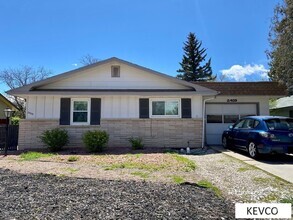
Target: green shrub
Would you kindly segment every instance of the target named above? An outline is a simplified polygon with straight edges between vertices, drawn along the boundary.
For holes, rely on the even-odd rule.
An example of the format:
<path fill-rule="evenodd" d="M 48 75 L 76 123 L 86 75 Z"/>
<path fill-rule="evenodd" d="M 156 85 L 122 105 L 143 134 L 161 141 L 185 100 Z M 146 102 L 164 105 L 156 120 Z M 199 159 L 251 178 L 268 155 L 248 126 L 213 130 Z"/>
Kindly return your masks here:
<path fill-rule="evenodd" d="M 58 128 L 54 128 L 56 129 L 47 130 L 43 132 L 40 138 L 43 143 L 52 151 L 58 151 L 62 149 L 62 147 L 68 144 L 68 134 L 66 130 Z"/>
<path fill-rule="evenodd" d="M 94 130 L 96 131 L 88 131 L 84 133 L 82 138 L 85 145 L 88 151 L 93 152 L 101 152 L 103 151 L 105 146 L 108 142 L 109 138 L 109 136 L 106 131 Z"/>
<path fill-rule="evenodd" d="M 136 150 L 140 149 L 143 149 L 144 146 L 142 142 L 142 138 L 138 137 L 140 138 L 136 138 L 132 137 L 129 139 L 130 144 L 131 142 L 132 148 L 132 149 Z"/>
<path fill-rule="evenodd" d="M 11 120 L 11 124 L 14 125 L 19 125 L 19 123 L 20 117 L 16 116 L 14 117 L 12 117 Z"/>

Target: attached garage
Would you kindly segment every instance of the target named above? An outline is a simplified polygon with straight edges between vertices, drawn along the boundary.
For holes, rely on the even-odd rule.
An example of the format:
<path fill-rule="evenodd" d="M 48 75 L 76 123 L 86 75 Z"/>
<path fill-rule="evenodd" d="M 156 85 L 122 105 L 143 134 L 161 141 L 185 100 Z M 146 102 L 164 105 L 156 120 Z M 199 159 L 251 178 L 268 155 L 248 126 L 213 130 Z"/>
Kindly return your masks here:
<path fill-rule="evenodd" d="M 269 99 L 282 97 L 286 95 L 286 88 L 283 86 L 275 82 L 197 82 L 195 83 L 216 91 L 220 94 L 209 98 L 205 105 L 204 119 L 205 123 L 205 144 L 210 145 L 218 145 L 222 142 L 221 138 L 223 131 L 236 122 L 239 118 L 250 115 L 269 115 Z"/>
<path fill-rule="evenodd" d="M 212 104 L 207 102 L 206 107 L 206 141 L 208 145 L 217 144 L 221 143 L 221 136 L 224 130 L 229 126 L 233 124 L 242 117 L 250 115 L 258 115 L 258 103 L 234 103 L 236 104 L 216 103 Z"/>

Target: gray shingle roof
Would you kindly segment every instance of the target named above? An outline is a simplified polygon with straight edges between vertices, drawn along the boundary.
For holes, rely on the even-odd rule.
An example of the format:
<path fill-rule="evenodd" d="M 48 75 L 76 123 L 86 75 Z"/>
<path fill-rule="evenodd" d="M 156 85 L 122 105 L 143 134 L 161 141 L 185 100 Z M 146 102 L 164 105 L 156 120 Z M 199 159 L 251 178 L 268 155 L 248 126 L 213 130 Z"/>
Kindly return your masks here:
<path fill-rule="evenodd" d="M 258 95 L 277 96 L 286 96 L 287 94 L 287 90 L 285 86 L 276 82 L 193 82 L 194 84 L 206 87 L 213 90 L 220 92 L 220 95 Z"/>

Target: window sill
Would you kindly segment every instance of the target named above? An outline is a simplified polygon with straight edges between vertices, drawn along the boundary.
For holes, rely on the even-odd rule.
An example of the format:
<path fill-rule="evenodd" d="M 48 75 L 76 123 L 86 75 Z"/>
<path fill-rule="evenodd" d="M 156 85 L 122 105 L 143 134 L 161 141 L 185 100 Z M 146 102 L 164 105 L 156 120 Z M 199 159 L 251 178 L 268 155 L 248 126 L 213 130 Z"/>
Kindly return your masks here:
<path fill-rule="evenodd" d="M 178 116 L 155 116 L 151 115 L 150 118 L 155 119 L 177 119 L 175 118 L 179 119 L 182 117 Z"/>
<path fill-rule="evenodd" d="M 80 125 L 75 124 L 71 124 L 69 125 L 58 125 L 61 127 L 71 127 L 78 128 L 93 127 L 101 127 L 101 125 L 93 125 L 87 124 L 88 125 L 83 124 L 85 125 L 82 125 L 78 124 Z"/>

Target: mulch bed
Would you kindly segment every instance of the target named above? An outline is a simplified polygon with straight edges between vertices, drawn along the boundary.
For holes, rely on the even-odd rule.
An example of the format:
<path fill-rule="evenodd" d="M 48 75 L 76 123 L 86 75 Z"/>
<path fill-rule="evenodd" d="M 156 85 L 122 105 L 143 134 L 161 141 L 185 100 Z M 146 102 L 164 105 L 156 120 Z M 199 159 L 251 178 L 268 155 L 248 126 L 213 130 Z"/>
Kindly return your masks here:
<path fill-rule="evenodd" d="M 217 197 L 209 190 L 186 184 L 180 185 L 155 183 L 140 181 L 117 181 L 63 177 L 59 177 L 51 175 L 39 174 L 21 174 L 7 170 L 0 169 L 0 219 L 234 219 L 234 204 Z"/>

